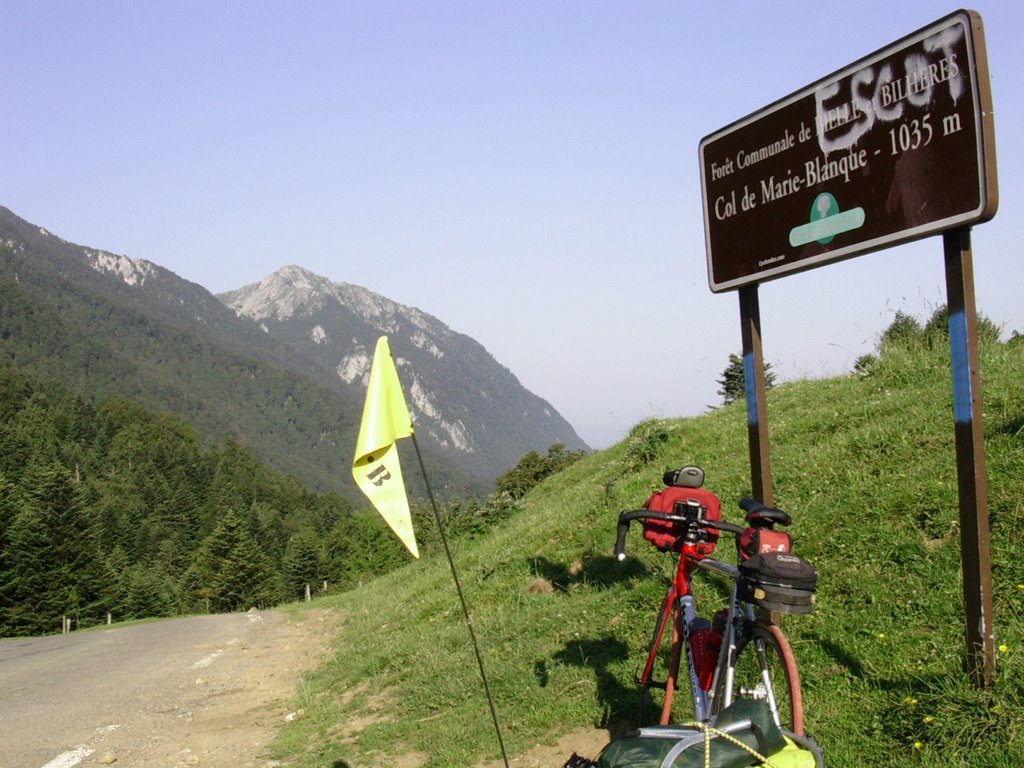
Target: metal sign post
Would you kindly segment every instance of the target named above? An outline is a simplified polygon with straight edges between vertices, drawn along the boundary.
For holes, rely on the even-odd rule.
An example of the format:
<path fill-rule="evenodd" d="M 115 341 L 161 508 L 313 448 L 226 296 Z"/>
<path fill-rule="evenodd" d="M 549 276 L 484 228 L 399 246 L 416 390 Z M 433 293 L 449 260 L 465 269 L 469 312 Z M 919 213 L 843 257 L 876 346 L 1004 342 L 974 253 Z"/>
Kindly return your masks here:
<path fill-rule="evenodd" d="M 748 438 L 753 496 L 770 507 L 773 503 L 770 447 L 766 401 L 766 387 L 761 340 L 759 303 L 757 285 L 749 285 L 740 289 L 739 294 L 742 337 L 745 392 L 748 428 Z"/>
<path fill-rule="evenodd" d="M 699 148 L 709 283 L 712 292 L 739 289 L 743 345 L 752 491 L 763 503 L 772 504 L 771 470 L 757 286 L 762 282 L 931 235 L 944 235 L 954 400 L 968 667 L 972 681 L 983 687 L 994 682 L 994 634 L 977 337 L 969 227 L 994 217 L 998 206 L 991 98 L 981 17 L 973 11 L 958 11 L 795 93 L 702 139 Z"/>
<path fill-rule="evenodd" d="M 990 543 L 985 470 L 981 394 L 970 229 L 964 228 L 945 233 L 944 237 L 949 333 L 953 391 L 953 403 L 960 515 L 960 525 L 968 673 L 975 684 L 986 688 L 995 680 L 995 642 L 993 621 Z"/>

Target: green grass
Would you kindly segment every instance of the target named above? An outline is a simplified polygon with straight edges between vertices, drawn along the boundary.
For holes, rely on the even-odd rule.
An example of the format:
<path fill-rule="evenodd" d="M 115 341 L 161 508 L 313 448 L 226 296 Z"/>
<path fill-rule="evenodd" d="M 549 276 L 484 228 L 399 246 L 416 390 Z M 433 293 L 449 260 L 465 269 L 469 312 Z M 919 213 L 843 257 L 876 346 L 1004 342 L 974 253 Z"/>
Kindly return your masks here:
<path fill-rule="evenodd" d="M 919 349 L 892 350 L 866 375 L 780 385 L 768 392 L 775 502 L 793 515 L 796 551 L 820 571 L 818 602 L 811 616 L 788 617 L 784 626 L 801 666 L 808 731 L 823 748 L 828 766 L 1024 766 L 1024 486 L 1024 345 L 987 345 L 982 352 L 987 470 L 993 565 L 998 681 L 992 690 L 977 690 L 967 682 L 950 378 L 947 354 Z M 740 519 L 734 501 L 749 492 L 745 413 L 741 403 L 692 419 L 643 422 L 619 445 L 593 454 L 534 488 L 516 514 L 487 537 L 452 544 L 510 757 L 581 726 L 605 726 L 614 734 L 633 726 L 639 697 L 632 680 L 672 563 L 631 532 L 628 562 L 616 564 L 611 556 L 617 511 L 640 506 L 666 469 L 694 462 L 706 468 L 706 486 L 720 495 L 727 518 Z M 304 681 L 297 704 L 306 716 L 284 727 L 273 756 L 295 766 L 475 766 L 498 758 L 498 746 L 457 596 L 444 558 L 410 564 L 352 592 L 331 599 L 344 620 L 333 660 Z M 728 560 L 731 548 L 723 542 L 716 553 Z M 539 578 L 553 586 L 548 592 L 535 590 Z"/>

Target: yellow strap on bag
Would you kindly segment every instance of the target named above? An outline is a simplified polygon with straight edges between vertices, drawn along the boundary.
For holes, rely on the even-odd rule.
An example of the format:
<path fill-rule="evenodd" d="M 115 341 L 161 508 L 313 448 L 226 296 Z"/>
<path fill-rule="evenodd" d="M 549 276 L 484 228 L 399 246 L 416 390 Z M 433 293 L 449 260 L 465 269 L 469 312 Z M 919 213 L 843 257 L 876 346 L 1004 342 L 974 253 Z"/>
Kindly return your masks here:
<path fill-rule="evenodd" d="M 702 732 L 704 736 L 704 768 L 711 768 L 711 738 L 715 736 L 744 750 L 761 765 L 771 768 L 791 768 L 775 762 L 775 755 L 770 759 L 726 732 L 715 728 L 703 722 L 691 722 L 685 724 L 685 727 L 691 727 Z M 787 746 L 791 743 L 787 738 Z M 812 759 L 811 768 L 814 764 Z"/>
<path fill-rule="evenodd" d="M 771 757 L 772 762 L 779 768 L 815 768 L 816 762 L 813 753 L 800 747 L 788 737 L 784 737 L 786 742 L 786 746 L 781 751 L 774 753 Z"/>
<path fill-rule="evenodd" d="M 739 747 L 751 755 L 757 764 L 769 768 L 816 768 L 816 760 L 813 753 L 801 747 L 788 737 L 783 737 L 786 744 L 784 748 L 768 757 L 761 754 L 727 733 L 702 722 L 685 723 L 685 727 L 691 727 L 702 732 L 704 736 L 704 758 L 705 768 L 710 768 L 711 758 L 711 738 L 715 736 Z"/>

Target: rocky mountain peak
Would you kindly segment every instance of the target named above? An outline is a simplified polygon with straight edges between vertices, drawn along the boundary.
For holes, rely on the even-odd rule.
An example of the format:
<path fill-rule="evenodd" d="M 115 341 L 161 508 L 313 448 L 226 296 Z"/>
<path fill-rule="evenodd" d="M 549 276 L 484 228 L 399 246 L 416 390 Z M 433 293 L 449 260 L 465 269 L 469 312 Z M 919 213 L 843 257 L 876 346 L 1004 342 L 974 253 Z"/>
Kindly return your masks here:
<path fill-rule="evenodd" d="M 270 317 L 282 321 L 301 313 L 315 311 L 322 306 L 323 299 L 331 290 L 331 282 L 301 267 L 290 265 L 282 268 L 259 281 L 236 290 L 222 294 L 217 297 L 238 315 L 260 321 Z"/>
<path fill-rule="evenodd" d="M 221 301 L 238 315 L 260 321 L 271 318 L 281 322 L 297 316 L 311 316 L 319 312 L 332 300 L 345 307 L 363 320 L 382 327 L 396 314 L 415 314 L 417 310 L 412 310 L 359 286 L 346 283 L 337 283 L 299 266 L 289 265 L 278 270 L 257 282 L 217 296 Z"/>

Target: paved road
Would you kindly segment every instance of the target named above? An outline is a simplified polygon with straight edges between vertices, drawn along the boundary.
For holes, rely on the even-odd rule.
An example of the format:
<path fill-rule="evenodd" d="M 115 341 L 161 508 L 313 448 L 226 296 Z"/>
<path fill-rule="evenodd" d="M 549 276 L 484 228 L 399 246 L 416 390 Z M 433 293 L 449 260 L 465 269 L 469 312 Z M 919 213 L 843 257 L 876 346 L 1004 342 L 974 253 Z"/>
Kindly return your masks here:
<path fill-rule="evenodd" d="M 220 666 L 226 667 L 230 658 L 243 656 L 243 651 L 275 632 L 274 626 L 287 622 L 280 614 L 251 612 L 175 619 L 135 626 L 38 638 L 0 640 L 0 765 L 12 768 L 71 768 L 76 765 L 94 764 L 110 734 L 120 729 L 139 731 L 133 737 L 158 741 L 159 735 L 142 733 L 148 728 L 161 727 L 171 718 L 193 717 L 191 711 L 183 711 L 183 696 Z M 144 743 L 131 750 L 137 759 L 147 754 Z M 150 760 L 119 761 L 151 765 Z"/>

